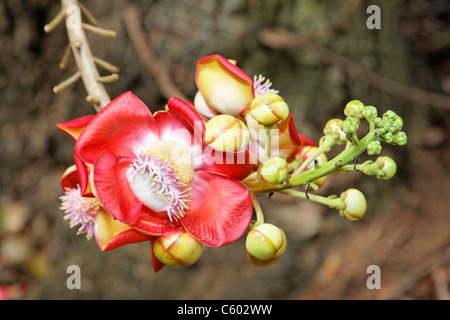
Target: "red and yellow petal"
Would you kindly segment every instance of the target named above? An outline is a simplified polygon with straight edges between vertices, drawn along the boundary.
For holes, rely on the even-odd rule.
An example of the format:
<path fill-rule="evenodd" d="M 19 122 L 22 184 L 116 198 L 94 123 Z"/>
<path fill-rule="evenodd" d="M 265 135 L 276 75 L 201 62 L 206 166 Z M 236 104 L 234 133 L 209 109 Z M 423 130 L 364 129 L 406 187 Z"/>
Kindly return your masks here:
<path fill-rule="evenodd" d="M 239 116 L 243 110 L 249 107 L 254 97 L 254 93 L 253 84 L 251 78 L 235 65 L 220 55 L 215 54 L 201 59 L 197 62 L 195 79 L 197 87 L 201 93 L 205 101 L 211 109 L 218 113 L 229 114 L 235 116 Z"/>
<path fill-rule="evenodd" d="M 200 171 L 196 173 L 191 185 L 191 201 L 185 215 L 180 221 L 181 225 L 195 238 L 205 244 L 214 247 L 219 247 L 232 242 L 240 238 L 247 229 L 252 216 L 252 204 L 250 194 L 245 185 L 235 179 L 226 176 L 208 172 Z"/>
<path fill-rule="evenodd" d="M 75 141 L 77 140 L 81 133 L 94 117 L 94 115 L 89 115 L 79 118 L 66 122 L 57 124 L 57 127 L 61 130 L 67 134 Z"/>
<path fill-rule="evenodd" d="M 112 250 L 121 246 L 128 244 L 150 240 L 153 237 L 139 232 L 133 229 L 128 225 L 116 220 L 104 210 L 102 209 L 97 213 L 95 225 L 95 236 L 97 244 L 102 251 Z"/>

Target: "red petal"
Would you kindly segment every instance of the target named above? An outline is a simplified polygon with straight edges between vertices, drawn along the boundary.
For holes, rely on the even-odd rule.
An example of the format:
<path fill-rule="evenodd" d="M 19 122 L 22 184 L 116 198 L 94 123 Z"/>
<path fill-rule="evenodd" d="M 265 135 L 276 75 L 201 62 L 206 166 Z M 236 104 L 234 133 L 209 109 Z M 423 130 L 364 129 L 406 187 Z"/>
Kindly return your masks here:
<path fill-rule="evenodd" d="M 189 122 L 191 126 L 199 136 L 203 139 L 205 128 L 204 123 L 201 117 L 195 110 L 192 106 L 185 102 L 175 97 L 170 99 L 168 103 L 168 107 L 170 110 L 174 110 L 178 112 Z"/>
<path fill-rule="evenodd" d="M 75 165 L 73 165 L 66 169 L 61 178 L 60 183 L 63 190 L 67 188 L 71 188 L 72 189 L 76 188 L 79 183 L 79 179 L 77 169 Z"/>
<path fill-rule="evenodd" d="M 94 117 L 94 115 L 88 115 L 83 117 L 79 118 L 66 122 L 57 124 L 56 126 L 61 130 L 67 134 L 75 141 L 76 141 L 81 133 L 88 124 Z"/>
<path fill-rule="evenodd" d="M 137 152 L 144 148 L 151 141 L 159 136 L 158 127 L 150 111 L 143 102 L 130 92 L 126 92 L 117 98 L 100 111 L 84 130 L 77 141 L 75 148 L 76 152 L 82 160 L 88 163 L 94 163 L 96 158 L 105 150 L 109 150 L 122 157 L 128 157 L 133 155 L 133 151 Z"/>
<path fill-rule="evenodd" d="M 232 242 L 240 238 L 247 229 L 252 216 L 252 204 L 250 194 L 245 185 L 235 179 L 222 175 L 206 172 L 198 171 L 191 183 L 191 201 L 185 215 L 180 221 L 183 227 L 198 240 L 207 245 L 215 247 L 219 247 Z"/>
<path fill-rule="evenodd" d="M 151 238 L 150 240 L 151 252 L 152 263 L 153 269 L 155 273 L 159 272 L 165 265 L 165 264 L 159 261 L 154 254 L 153 249 L 153 245 L 155 240 L 156 240 L 155 238 Z"/>
<path fill-rule="evenodd" d="M 212 172 L 223 174 L 234 178 L 239 180 L 243 180 L 245 178 L 251 173 L 252 169 L 252 165 L 250 162 L 250 160 L 248 148 L 245 150 L 237 152 L 228 152 L 214 149 L 209 145 L 205 145 L 202 155 L 202 165 L 199 170 L 207 171 Z"/>
<path fill-rule="evenodd" d="M 169 236 L 179 232 L 183 230 L 180 224 L 176 221 L 172 222 L 170 221 L 166 212 L 154 212 L 150 209 L 144 206 L 143 206 L 139 220 L 135 222 L 132 226 L 134 229 L 139 231 L 139 232 L 153 236 L 161 236 L 159 235 Z"/>
<path fill-rule="evenodd" d="M 133 159 L 125 158 L 121 158 L 112 152 L 106 151 L 99 155 L 94 165 L 94 185 L 98 199 L 106 210 L 116 219 L 124 223 L 131 224 L 137 221 L 141 215 L 142 204 L 135 196 L 130 187 L 126 177 L 126 173 Z"/>
<path fill-rule="evenodd" d="M 193 142 L 194 133 L 193 128 L 189 122 L 179 113 L 170 109 L 169 111 L 164 111 L 156 112 L 154 115 L 155 120 L 159 127 L 160 135 L 160 139 L 163 141 L 171 141 L 179 143 L 187 147 L 191 146 Z"/>
<path fill-rule="evenodd" d="M 93 196 L 92 191 L 89 186 L 89 173 L 88 169 L 86 165 L 80 158 L 77 154 L 74 154 L 74 161 L 77 169 L 79 181 L 80 182 L 81 194 L 84 196 Z"/>
<path fill-rule="evenodd" d="M 314 141 L 307 137 L 297 133 L 297 132 L 294 121 L 291 113 L 289 116 L 289 132 L 292 138 L 298 145 L 303 146 L 309 145 L 316 146 L 316 143 L 315 145 Z"/>

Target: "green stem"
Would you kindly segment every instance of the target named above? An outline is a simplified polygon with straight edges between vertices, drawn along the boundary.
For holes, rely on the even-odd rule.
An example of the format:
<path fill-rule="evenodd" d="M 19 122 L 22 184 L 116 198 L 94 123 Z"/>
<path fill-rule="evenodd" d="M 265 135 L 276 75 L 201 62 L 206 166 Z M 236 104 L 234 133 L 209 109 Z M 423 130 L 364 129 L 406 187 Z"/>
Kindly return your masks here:
<path fill-rule="evenodd" d="M 341 198 L 335 197 L 325 197 L 313 194 L 309 194 L 308 197 L 305 192 L 298 191 L 292 190 L 280 190 L 276 192 L 278 192 L 282 193 L 299 198 L 303 199 L 307 199 L 312 201 L 329 207 L 335 209 L 339 210 L 345 208 L 345 204 L 343 202 Z"/>
<path fill-rule="evenodd" d="M 255 225 L 254 223 L 254 227 L 256 227 L 264 223 L 264 216 L 260 205 L 254 193 L 251 193 L 251 197 L 254 209 L 255 209 L 256 217 L 257 219 Z"/>
<path fill-rule="evenodd" d="M 269 192 L 302 186 L 324 176 L 325 176 L 340 170 L 341 167 L 354 160 L 367 149 L 367 145 L 372 141 L 377 140 L 381 137 L 377 130 L 372 130 L 362 139 L 361 139 L 357 145 L 353 145 L 339 154 L 334 158 L 323 164 L 317 167 L 292 176 L 288 184 L 273 185 L 269 183 L 257 183 L 254 181 L 248 181 L 246 184 L 250 191 L 259 193 L 264 192 Z"/>

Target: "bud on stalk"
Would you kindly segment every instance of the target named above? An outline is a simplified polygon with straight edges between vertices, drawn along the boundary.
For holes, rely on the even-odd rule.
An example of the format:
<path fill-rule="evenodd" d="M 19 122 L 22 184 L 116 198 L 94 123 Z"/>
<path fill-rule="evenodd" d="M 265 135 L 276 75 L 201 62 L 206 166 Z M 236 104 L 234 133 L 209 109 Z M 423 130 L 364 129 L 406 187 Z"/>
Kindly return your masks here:
<path fill-rule="evenodd" d="M 272 224 L 265 223 L 253 229 L 248 233 L 246 241 L 247 255 L 248 259 L 254 264 L 258 266 L 266 266 L 274 263 L 280 259 L 286 248 L 287 240 L 284 231 Z"/>

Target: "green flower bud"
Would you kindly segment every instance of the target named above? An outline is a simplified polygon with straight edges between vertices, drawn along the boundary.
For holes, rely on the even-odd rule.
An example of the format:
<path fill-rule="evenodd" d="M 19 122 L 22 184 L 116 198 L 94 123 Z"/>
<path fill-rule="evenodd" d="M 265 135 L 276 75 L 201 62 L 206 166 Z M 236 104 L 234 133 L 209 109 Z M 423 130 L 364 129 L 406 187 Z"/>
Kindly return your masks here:
<path fill-rule="evenodd" d="M 205 142 L 209 144 L 216 149 L 224 151 L 239 151 L 245 149 L 249 141 L 249 131 L 244 122 L 230 115 L 222 114 L 224 115 L 219 115 L 212 118 L 205 124 Z"/>
<path fill-rule="evenodd" d="M 380 117 L 375 117 L 373 121 L 376 128 L 377 127 L 378 129 L 378 126 L 379 128 L 382 120 Z"/>
<path fill-rule="evenodd" d="M 382 147 L 380 142 L 378 141 L 371 141 L 367 146 L 367 153 L 370 155 L 376 155 L 381 153 Z"/>
<path fill-rule="evenodd" d="M 354 188 L 350 188 L 341 194 L 341 198 L 346 208 L 339 210 L 340 215 L 346 220 L 350 222 L 355 222 L 360 220 L 364 216 L 367 209 L 367 205 L 366 200 L 362 192 Z"/>
<path fill-rule="evenodd" d="M 344 132 L 341 128 L 341 126 L 343 122 L 343 120 L 339 119 L 330 119 L 326 124 L 323 130 L 323 131 L 325 135 L 329 135 L 333 137 L 338 145 L 342 145 L 346 143 L 348 141 Z"/>
<path fill-rule="evenodd" d="M 390 132 L 388 132 L 384 134 L 383 133 L 382 137 L 386 143 L 392 144 L 394 141 L 394 135 Z"/>
<path fill-rule="evenodd" d="M 250 106 L 250 113 L 253 117 L 260 125 L 269 126 L 285 120 L 289 114 L 289 108 L 281 96 L 271 92 L 256 96 L 253 100 Z"/>
<path fill-rule="evenodd" d="M 342 122 L 341 129 L 342 129 L 344 133 L 349 134 L 353 133 L 357 131 L 359 127 L 359 119 L 354 117 L 348 117 Z"/>
<path fill-rule="evenodd" d="M 344 114 L 348 117 L 353 116 L 351 117 L 355 117 L 361 119 L 364 117 L 363 112 L 365 107 L 363 103 L 361 101 L 357 100 L 353 100 L 348 103 L 347 104 L 344 110 Z"/>
<path fill-rule="evenodd" d="M 392 158 L 385 156 L 381 157 L 380 157 L 376 160 L 377 168 L 378 166 L 377 179 L 388 180 L 392 178 L 393 178 L 397 170 L 397 166 L 395 162 Z"/>
<path fill-rule="evenodd" d="M 274 184 L 279 184 L 283 182 L 287 179 L 289 172 L 288 163 L 284 159 L 280 158 L 271 158 L 262 166 L 261 171 L 261 176 L 268 182 Z"/>
<path fill-rule="evenodd" d="M 393 144 L 399 145 L 402 146 L 407 144 L 407 136 L 405 132 L 401 131 L 397 133 L 396 133 L 393 138 Z"/>
<path fill-rule="evenodd" d="M 193 264 L 199 259 L 202 253 L 203 248 L 203 244 L 186 232 L 182 232 L 166 237 L 160 236 L 153 242 L 153 252 L 156 258 L 163 263 L 174 268 L 182 268 Z"/>
<path fill-rule="evenodd" d="M 246 240 L 247 257 L 253 264 L 260 266 L 269 265 L 279 260 L 285 251 L 287 243 L 287 239 L 283 230 L 271 224 L 264 223 L 251 230 L 248 234 Z"/>
<path fill-rule="evenodd" d="M 390 110 L 386 111 L 383 115 L 383 118 L 381 119 L 386 120 L 388 120 L 390 122 L 394 121 L 397 117 L 397 115 L 394 111 Z"/>
<path fill-rule="evenodd" d="M 376 108 L 373 106 L 366 106 L 363 111 L 363 115 L 368 121 L 372 121 L 378 116 L 378 112 Z"/>
<path fill-rule="evenodd" d="M 403 125 L 403 121 L 401 117 L 399 116 L 397 116 L 393 121 L 390 128 L 388 130 L 389 132 L 396 133 L 400 131 L 402 129 Z"/>

